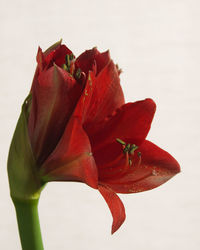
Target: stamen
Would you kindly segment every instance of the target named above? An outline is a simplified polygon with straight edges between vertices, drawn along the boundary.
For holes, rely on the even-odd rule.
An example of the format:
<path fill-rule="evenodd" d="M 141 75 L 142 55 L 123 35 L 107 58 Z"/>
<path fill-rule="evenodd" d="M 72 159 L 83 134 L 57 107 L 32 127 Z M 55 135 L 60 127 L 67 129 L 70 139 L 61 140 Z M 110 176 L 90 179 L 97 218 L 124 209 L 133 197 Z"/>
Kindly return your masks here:
<path fill-rule="evenodd" d="M 75 74 L 75 77 L 78 79 L 82 78 L 81 77 L 81 70 L 82 69 L 78 68 Z"/>
<path fill-rule="evenodd" d="M 129 152 L 130 148 L 131 145 L 129 144 L 127 144 L 123 151 L 124 153 Z"/>
<path fill-rule="evenodd" d="M 69 68 L 70 68 L 70 64 L 71 60 L 70 59 L 70 55 L 67 54 L 65 58 L 66 62 L 66 66 Z"/>
<path fill-rule="evenodd" d="M 124 154 L 125 154 L 126 160 L 126 169 L 129 166 L 133 165 L 133 159 L 134 151 L 138 149 L 138 146 L 134 144 L 131 145 L 130 143 L 126 144 L 127 143 L 122 140 L 118 138 L 116 138 L 116 141 L 122 145 L 122 149 Z M 138 152 L 137 154 L 139 159 L 138 162 L 137 167 L 140 166 L 141 162 L 141 152 Z"/>
<path fill-rule="evenodd" d="M 75 66 L 74 62 L 71 62 L 70 67 L 70 74 L 73 76 L 75 68 Z"/>
<path fill-rule="evenodd" d="M 137 148 L 138 150 L 138 148 L 139 147 L 134 144 L 132 144 L 129 152 L 130 154 L 134 154 L 134 152 Z"/>
<path fill-rule="evenodd" d="M 125 173 L 129 170 L 130 162 L 130 160 L 128 152 L 125 152 L 126 163 L 125 163 L 123 171 Z M 123 146 L 124 148 L 124 145 Z"/>
<path fill-rule="evenodd" d="M 141 152 L 138 152 L 137 154 L 139 158 L 139 160 L 137 166 L 138 167 L 139 167 L 141 163 Z"/>
<path fill-rule="evenodd" d="M 65 64 L 63 64 L 62 67 L 64 70 L 68 71 L 67 65 Z"/>
<path fill-rule="evenodd" d="M 74 58 L 74 56 L 72 52 L 69 56 L 70 61 L 72 61 Z"/>
<path fill-rule="evenodd" d="M 124 145 L 126 145 L 126 143 L 120 139 L 118 138 L 116 138 L 116 141 L 121 144 Z"/>

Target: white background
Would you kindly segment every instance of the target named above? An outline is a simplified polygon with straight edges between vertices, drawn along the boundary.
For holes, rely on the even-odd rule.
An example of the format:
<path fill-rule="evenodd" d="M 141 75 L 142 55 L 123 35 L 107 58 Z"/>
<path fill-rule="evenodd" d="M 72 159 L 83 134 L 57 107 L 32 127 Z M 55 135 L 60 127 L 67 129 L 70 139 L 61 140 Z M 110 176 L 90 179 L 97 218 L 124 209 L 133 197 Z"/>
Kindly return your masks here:
<path fill-rule="evenodd" d="M 113 1 L 103 0 L 99 1 L 89 0 L 83 1 L 53 0 L 38 1 L 20 0 L 6 1 L 0 0 L 0 7 L 0 158 L 1 163 L 0 172 L 0 250 L 21 250 L 18 235 L 14 208 L 10 200 L 6 170 L 7 152 L 20 110 L 21 105 L 29 90 L 36 65 L 35 58 L 38 45 L 45 49 L 61 38 L 77 56 L 85 50 L 97 46 L 100 51 L 110 49 L 111 55 L 114 60 L 123 70 L 121 77 L 121 82 L 127 101 L 133 101 L 149 97 L 153 98 L 157 104 L 157 111 L 148 138 L 171 153 L 179 162 L 182 168 L 182 172 L 170 181 L 157 189 L 143 193 L 127 195 L 120 195 L 126 208 L 127 218 L 122 228 L 111 237 L 110 233 L 112 220 L 108 207 L 99 193 L 84 184 L 74 183 L 52 183 L 48 185 L 41 195 L 39 207 L 45 250 L 65 249 L 76 250 L 120 250 L 124 249 L 147 250 L 196 250 L 200 249 L 200 168 L 199 164 L 200 144 L 200 14 L 200 2 L 196 0 L 117 0 Z"/>

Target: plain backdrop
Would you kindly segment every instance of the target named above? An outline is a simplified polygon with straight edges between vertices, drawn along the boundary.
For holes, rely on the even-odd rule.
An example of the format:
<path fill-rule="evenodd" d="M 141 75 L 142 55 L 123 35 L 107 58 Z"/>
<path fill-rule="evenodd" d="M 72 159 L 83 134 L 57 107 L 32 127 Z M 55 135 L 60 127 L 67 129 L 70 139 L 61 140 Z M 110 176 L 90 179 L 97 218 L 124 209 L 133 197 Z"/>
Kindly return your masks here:
<path fill-rule="evenodd" d="M 105 0 L 97 1 L 93 0 L 77 1 L 59 0 L 55 1 L 49 0 L 34 1 L 30 0 L 0 0 L 0 162 L 0 250 L 21 250 L 14 208 L 9 196 L 9 192 L 6 167 L 7 155 L 11 139 L 20 111 L 21 105 L 30 88 L 36 64 L 35 57 L 39 44 L 43 50 L 62 38 L 64 42 L 77 56 L 85 50 L 97 46 L 100 51 L 110 49 L 111 57 L 123 70 L 121 77 L 121 82 L 127 102 L 152 97 L 157 104 L 157 110 L 148 139 L 171 153 L 179 162 L 183 171 L 167 183 L 157 189 L 141 193 L 120 196 L 126 208 L 127 219 L 121 228 L 112 236 L 110 235 L 112 219 L 109 209 L 103 199 L 98 192 L 81 183 L 52 183 L 47 185 L 41 196 L 39 207 L 44 244 L 46 250 L 120 250 L 124 249 L 145 250 L 166 250 L 170 249 L 181 250 L 200 250 L 200 168 L 199 164 L 200 144 L 200 2 L 196 0 L 117 0 L 111 1 Z"/>

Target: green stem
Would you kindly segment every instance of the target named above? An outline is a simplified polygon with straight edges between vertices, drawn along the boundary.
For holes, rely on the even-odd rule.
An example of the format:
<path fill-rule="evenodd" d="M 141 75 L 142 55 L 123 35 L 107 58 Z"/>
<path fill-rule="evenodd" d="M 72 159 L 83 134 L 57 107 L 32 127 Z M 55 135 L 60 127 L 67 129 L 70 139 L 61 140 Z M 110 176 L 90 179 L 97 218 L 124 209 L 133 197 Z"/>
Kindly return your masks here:
<path fill-rule="evenodd" d="M 38 214 L 38 199 L 34 200 L 25 201 L 21 201 L 14 199 L 13 200 L 15 206 L 18 224 L 18 227 L 21 241 L 22 249 L 25 250 L 44 250 L 43 246 L 40 227 L 39 219 Z"/>

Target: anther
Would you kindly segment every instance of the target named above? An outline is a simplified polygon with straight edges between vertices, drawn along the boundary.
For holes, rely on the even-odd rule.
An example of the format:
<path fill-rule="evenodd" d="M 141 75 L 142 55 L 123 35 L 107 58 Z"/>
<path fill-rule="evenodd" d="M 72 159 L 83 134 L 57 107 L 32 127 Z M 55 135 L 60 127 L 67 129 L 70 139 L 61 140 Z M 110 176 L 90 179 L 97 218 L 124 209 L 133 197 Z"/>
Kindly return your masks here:
<path fill-rule="evenodd" d="M 67 54 L 65 58 L 67 67 L 70 68 L 70 63 L 71 59 L 70 61 L 70 55 Z"/>
<path fill-rule="evenodd" d="M 129 152 L 131 154 L 135 153 L 133 152 L 139 147 L 134 144 L 132 144 Z"/>
<path fill-rule="evenodd" d="M 67 65 L 65 64 L 63 64 L 62 67 L 64 70 L 68 71 Z"/>
<path fill-rule="evenodd" d="M 75 74 L 75 77 L 78 79 L 82 78 L 81 77 L 81 70 L 82 69 L 78 68 Z"/>
<path fill-rule="evenodd" d="M 131 145 L 129 144 L 127 144 L 123 151 L 124 153 L 129 152 Z"/>
<path fill-rule="evenodd" d="M 121 144 L 124 145 L 126 145 L 126 143 L 120 139 L 118 138 L 116 138 L 116 141 Z"/>
<path fill-rule="evenodd" d="M 71 53 L 69 56 L 70 61 L 72 61 L 74 59 L 74 55 Z"/>

